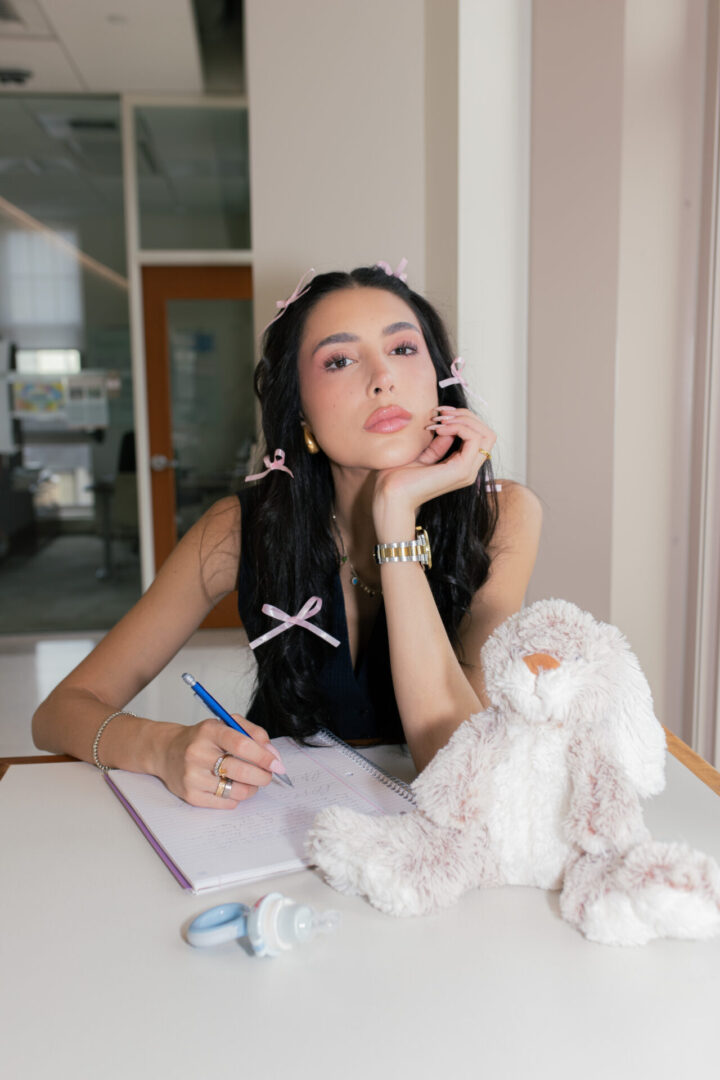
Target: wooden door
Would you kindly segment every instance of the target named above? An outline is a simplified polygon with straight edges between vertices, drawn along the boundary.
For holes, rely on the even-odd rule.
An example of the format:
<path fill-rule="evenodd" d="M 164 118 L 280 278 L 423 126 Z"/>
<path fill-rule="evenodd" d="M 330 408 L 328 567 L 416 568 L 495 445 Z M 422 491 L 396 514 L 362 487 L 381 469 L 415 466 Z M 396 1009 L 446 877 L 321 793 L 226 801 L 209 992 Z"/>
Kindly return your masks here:
<path fill-rule="evenodd" d="M 185 266 L 161 267 L 143 267 L 142 276 L 156 569 L 160 567 L 178 540 L 213 501 L 240 489 L 255 432 L 255 415 L 252 386 L 254 362 L 254 338 L 252 326 L 252 275 L 250 267 Z M 237 597 L 235 592 L 223 600 L 204 621 L 203 627 L 238 626 Z"/>

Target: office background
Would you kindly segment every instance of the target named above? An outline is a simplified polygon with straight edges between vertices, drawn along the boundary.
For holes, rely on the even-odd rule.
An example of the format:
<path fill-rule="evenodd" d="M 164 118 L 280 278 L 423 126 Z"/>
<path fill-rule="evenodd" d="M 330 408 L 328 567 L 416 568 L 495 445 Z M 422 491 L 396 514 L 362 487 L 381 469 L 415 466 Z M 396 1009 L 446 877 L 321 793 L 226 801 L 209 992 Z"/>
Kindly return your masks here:
<path fill-rule="evenodd" d="M 6 648 L 18 649 L 18 633 L 106 629 L 152 578 L 156 556 L 142 274 L 159 265 L 252 267 L 252 295 L 230 307 L 175 299 L 170 328 L 178 418 L 213 363 L 213 385 L 225 385 L 230 357 L 239 386 L 236 441 L 220 465 L 197 458 L 197 434 L 175 435 L 175 525 L 180 532 L 207 499 L 239 482 L 256 449 L 249 380 L 255 334 L 305 271 L 408 257 L 410 281 L 445 313 L 471 385 L 489 402 L 487 417 L 499 433 L 498 473 L 530 483 L 545 506 L 543 542 L 529 597 L 564 596 L 622 627 L 648 674 L 661 720 L 718 765 L 720 542 L 718 362 L 714 329 L 718 119 L 718 6 L 715 0 L 398 0 L 245 0 L 245 4 L 176 0 L 112 3 L 15 0 L 0 27 L 0 109 L 4 129 L 0 176 L 3 299 L 1 331 L 9 407 L 0 462 L 2 628 Z M 48 420 L 52 381 L 89 422 L 54 431 Z M 66 349 L 64 380 L 32 367 L 44 349 Z M 24 82 L 12 82 L 12 71 L 34 73 Z"/>

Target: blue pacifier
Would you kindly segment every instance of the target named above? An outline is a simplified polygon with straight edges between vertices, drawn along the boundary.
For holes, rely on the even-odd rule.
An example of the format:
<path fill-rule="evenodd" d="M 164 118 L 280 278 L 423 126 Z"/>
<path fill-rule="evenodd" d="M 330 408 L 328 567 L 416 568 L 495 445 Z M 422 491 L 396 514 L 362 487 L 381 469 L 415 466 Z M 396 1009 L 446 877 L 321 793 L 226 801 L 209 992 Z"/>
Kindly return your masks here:
<path fill-rule="evenodd" d="M 338 928 L 340 917 L 337 911 L 329 911 L 319 914 L 309 907 L 279 893 L 270 893 L 260 898 L 251 908 L 241 903 L 222 904 L 208 909 L 193 920 L 187 931 L 187 942 L 196 947 L 214 946 L 246 937 L 254 954 L 258 956 L 276 956 L 298 944 L 309 940 L 320 932 L 328 932 Z"/>

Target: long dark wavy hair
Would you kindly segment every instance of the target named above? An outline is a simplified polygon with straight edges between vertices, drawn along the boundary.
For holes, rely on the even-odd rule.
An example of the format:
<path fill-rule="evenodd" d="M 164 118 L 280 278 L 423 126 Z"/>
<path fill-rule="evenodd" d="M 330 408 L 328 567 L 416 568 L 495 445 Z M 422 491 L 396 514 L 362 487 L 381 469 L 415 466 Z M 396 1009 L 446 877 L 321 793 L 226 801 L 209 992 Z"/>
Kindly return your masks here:
<path fill-rule="evenodd" d="M 349 272 L 333 272 L 315 276 L 306 292 L 266 328 L 253 382 L 261 405 L 264 440 L 270 454 L 282 447 L 295 478 L 274 470 L 245 494 L 252 529 L 242 528 L 242 560 L 250 559 L 255 581 L 253 612 L 259 613 L 263 603 L 270 603 L 294 615 L 313 594 L 327 601 L 313 622 L 329 632 L 332 626 L 328 601 L 341 562 L 331 518 L 334 491 L 329 460 L 323 451 L 311 455 L 305 446 L 302 427 L 298 369 L 298 356 L 307 316 L 321 298 L 337 290 L 362 287 L 385 289 L 401 298 L 416 314 L 439 380 L 450 377 L 453 355 L 445 326 L 432 305 L 395 276 L 378 267 L 362 267 Z M 497 500 L 490 461 L 484 462 L 475 485 L 443 495 L 423 505 L 417 519 L 427 529 L 431 543 L 433 564 L 427 578 L 446 632 L 455 650 L 459 650 L 458 628 L 476 590 L 487 580 L 490 563 L 488 548 L 497 520 Z M 254 700 L 273 729 L 272 734 L 285 734 L 303 740 L 331 721 L 318 676 L 331 646 L 310 632 L 285 631 L 256 649 L 258 681 Z M 457 383 L 438 390 L 440 404 L 469 408 L 463 387 Z M 260 614 L 259 633 L 278 624 Z M 456 438 L 446 457 L 462 445 Z"/>

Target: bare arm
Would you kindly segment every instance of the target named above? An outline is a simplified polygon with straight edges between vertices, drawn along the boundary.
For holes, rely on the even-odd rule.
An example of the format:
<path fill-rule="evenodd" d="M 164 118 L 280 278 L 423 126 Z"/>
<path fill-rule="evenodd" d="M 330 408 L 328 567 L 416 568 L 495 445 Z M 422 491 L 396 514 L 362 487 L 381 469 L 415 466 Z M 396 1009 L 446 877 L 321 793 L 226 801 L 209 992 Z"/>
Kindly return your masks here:
<path fill-rule="evenodd" d="M 421 770 L 444 745 L 460 724 L 487 706 L 480 662 L 480 650 L 492 631 L 521 606 L 537 553 L 541 516 L 539 501 L 526 487 L 505 483 L 499 497 L 499 518 L 492 548 L 493 561 L 489 578 L 472 600 L 471 613 L 460 627 L 463 665 L 454 653 L 420 564 L 384 564 L 381 569 L 394 687 L 403 727 L 414 762 Z M 414 534 L 414 515 L 398 514 L 393 521 L 388 511 L 383 529 L 395 538 Z"/>
<path fill-rule="evenodd" d="M 160 570 L 151 587 L 80 665 L 73 670 L 37 709 L 33 718 L 33 738 L 39 748 L 72 755 L 82 760 L 92 761 L 92 744 L 103 719 L 123 707 L 155 677 L 184 644 L 215 604 L 235 587 L 240 551 L 240 506 L 234 496 L 216 503 L 187 533 Z M 252 793 L 259 785 L 269 783 L 272 754 L 213 719 L 191 727 L 175 723 L 169 717 L 162 722 L 123 714 L 114 718 L 102 734 L 99 754 L 101 761 L 119 768 L 158 775 L 173 792 L 199 805 L 235 806 L 237 799 Z M 250 764 L 237 769 L 232 799 L 218 800 L 212 795 L 217 783 L 210 769 L 222 751 L 243 756 Z"/>
<path fill-rule="evenodd" d="M 470 613 L 460 625 L 461 657 L 465 674 L 484 708 L 489 704 L 485 691 L 480 655 L 483 645 L 493 631 L 511 615 L 521 609 L 537 556 L 542 522 L 542 510 L 540 502 L 533 492 L 521 485 L 504 481 L 498 494 L 499 516 L 497 526 L 490 546 L 491 564 L 488 579 L 475 595 L 471 604 Z"/>

